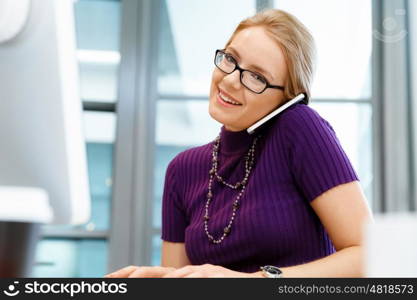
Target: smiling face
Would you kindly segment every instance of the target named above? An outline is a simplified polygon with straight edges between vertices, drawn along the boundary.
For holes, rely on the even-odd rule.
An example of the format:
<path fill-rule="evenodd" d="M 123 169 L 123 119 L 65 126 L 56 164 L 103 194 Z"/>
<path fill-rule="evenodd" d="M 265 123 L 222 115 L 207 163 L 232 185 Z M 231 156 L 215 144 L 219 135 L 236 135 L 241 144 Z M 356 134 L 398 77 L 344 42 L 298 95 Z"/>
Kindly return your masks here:
<path fill-rule="evenodd" d="M 240 81 L 240 72 L 237 70 L 230 74 L 226 74 L 216 67 L 213 72 L 210 93 L 209 112 L 212 118 L 225 125 L 225 129 L 233 131 L 240 131 L 247 128 L 282 104 L 284 100 L 284 94 L 282 90 L 270 88 L 266 89 L 263 93 L 257 94 L 244 87 Z M 271 85 L 278 85 L 285 86 L 287 75 L 287 67 L 284 56 L 281 49 L 275 41 L 260 27 L 249 27 L 239 32 L 224 51 L 231 55 L 241 68 L 253 71 L 264 76 Z"/>

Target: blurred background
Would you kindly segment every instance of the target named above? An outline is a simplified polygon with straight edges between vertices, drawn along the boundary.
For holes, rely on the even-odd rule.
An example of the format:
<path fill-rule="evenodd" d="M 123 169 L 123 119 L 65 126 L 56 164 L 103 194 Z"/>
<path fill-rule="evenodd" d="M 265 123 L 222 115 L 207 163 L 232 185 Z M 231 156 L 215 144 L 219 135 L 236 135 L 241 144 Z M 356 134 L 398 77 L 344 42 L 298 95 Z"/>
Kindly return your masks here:
<path fill-rule="evenodd" d="M 74 0 L 75 12 L 81 98 L 84 110 L 84 128 L 88 159 L 88 168 L 92 202 L 92 219 L 82 226 L 45 226 L 37 251 L 34 277 L 101 277 L 108 271 L 128 265 L 160 265 L 160 251 L 161 203 L 165 171 L 169 162 L 177 153 L 191 147 L 209 142 L 218 134 L 221 125 L 208 116 L 208 96 L 215 49 L 222 48 L 240 20 L 266 8 L 284 9 L 299 18 L 312 32 L 318 48 L 317 70 L 313 89 L 311 106 L 332 124 L 344 148 L 358 173 L 369 204 L 375 213 L 398 211 L 416 211 L 416 148 L 417 68 L 417 5 L 408 0 L 209 0 Z"/>

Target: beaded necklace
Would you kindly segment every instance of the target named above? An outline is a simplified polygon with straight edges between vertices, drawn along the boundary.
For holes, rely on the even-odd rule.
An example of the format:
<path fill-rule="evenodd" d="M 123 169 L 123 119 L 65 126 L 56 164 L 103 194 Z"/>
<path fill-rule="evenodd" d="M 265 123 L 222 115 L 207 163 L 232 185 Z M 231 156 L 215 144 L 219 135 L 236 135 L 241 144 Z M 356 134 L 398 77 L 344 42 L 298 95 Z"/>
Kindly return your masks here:
<path fill-rule="evenodd" d="M 207 200 L 205 206 L 205 214 L 203 218 L 204 222 L 204 229 L 209 241 L 215 244 L 219 244 L 230 234 L 232 225 L 239 207 L 239 203 L 242 196 L 244 192 L 252 169 L 254 164 L 255 151 L 255 147 L 258 140 L 259 136 L 255 137 L 251 147 L 248 152 L 245 156 L 245 174 L 243 179 L 233 184 L 226 182 L 218 173 L 218 153 L 220 142 L 220 136 L 217 136 L 214 143 L 212 153 L 212 166 L 209 172 L 209 182 L 208 187 Z M 224 229 L 221 238 L 215 239 L 208 229 L 208 223 L 210 219 L 208 211 L 211 202 L 213 198 L 212 186 L 214 179 L 228 187 L 236 190 L 240 190 L 236 198 L 233 203 L 232 208 L 232 214 L 230 219 L 227 225 Z"/>

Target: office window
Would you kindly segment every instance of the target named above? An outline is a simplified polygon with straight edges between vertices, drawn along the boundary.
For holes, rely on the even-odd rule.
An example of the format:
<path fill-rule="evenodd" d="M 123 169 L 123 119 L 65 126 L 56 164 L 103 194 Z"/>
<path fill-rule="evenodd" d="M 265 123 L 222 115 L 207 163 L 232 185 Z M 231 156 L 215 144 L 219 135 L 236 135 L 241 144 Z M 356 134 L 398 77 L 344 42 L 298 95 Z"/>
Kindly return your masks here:
<path fill-rule="evenodd" d="M 90 191 L 92 199 L 92 213 L 90 222 L 86 225 L 89 230 L 108 230 L 110 226 L 110 208 L 112 192 L 112 172 L 113 144 L 115 140 L 115 131 L 116 117 L 114 113 L 98 112 L 84 112 L 84 118 L 85 132 L 87 144 L 87 150 L 88 168 L 90 180 Z"/>
<path fill-rule="evenodd" d="M 120 24 L 121 5 L 119 1 L 105 0 L 86 0 L 75 3 L 75 10 L 78 56 L 80 71 L 81 96 L 84 101 L 115 102 L 117 93 L 117 75 L 120 58 L 119 50 Z"/>
<path fill-rule="evenodd" d="M 119 48 L 121 5 L 120 1 L 110 0 L 81 0 L 75 2 L 75 17 L 81 96 L 84 108 L 84 133 L 85 137 L 91 198 L 92 203 L 91 219 L 85 224 L 78 226 L 45 226 L 42 239 L 37 248 L 36 263 L 33 276 L 38 277 L 101 277 L 106 273 L 108 256 L 108 241 L 110 225 L 113 175 L 113 157 L 116 121 L 115 105 L 117 96 L 118 69 L 120 60 Z"/>
<path fill-rule="evenodd" d="M 219 0 L 209 1 L 177 0 L 165 0 L 162 5 L 159 44 L 159 65 L 158 90 L 160 94 L 193 95 L 206 96 L 210 85 L 213 66 L 214 53 L 216 49 L 223 48 L 231 34 L 242 18 L 252 15 L 256 10 L 256 0 L 235 0 L 223 1 Z"/>
<path fill-rule="evenodd" d="M 274 8 L 282 9 L 294 15 L 306 25 L 313 35 L 317 45 L 317 66 L 312 93 L 315 98 L 326 99 L 371 99 L 371 61 L 372 39 L 372 13 L 370 0 L 355 0 L 351 1 L 339 0 L 317 0 L 313 1 L 303 0 L 274 0 Z"/>
<path fill-rule="evenodd" d="M 106 272 L 107 246 L 105 240 L 89 239 L 66 239 L 60 238 L 58 239 L 45 239 L 41 241 L 38 247 L 37 265 L 33 277 L 102 277 Z"/>

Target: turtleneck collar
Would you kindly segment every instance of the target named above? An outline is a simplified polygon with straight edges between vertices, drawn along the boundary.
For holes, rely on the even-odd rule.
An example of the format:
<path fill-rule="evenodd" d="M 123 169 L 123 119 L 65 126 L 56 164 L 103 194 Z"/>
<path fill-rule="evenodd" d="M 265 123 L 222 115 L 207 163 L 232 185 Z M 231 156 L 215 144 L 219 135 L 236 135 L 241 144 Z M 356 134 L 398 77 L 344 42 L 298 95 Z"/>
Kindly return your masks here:
<path fill-rule="evenodd" d="M 231 131 L 226 129 L 224 125 L 221 127 L 220 138 L 220 145 L 219 152 L 223 154 L 240 154 L 248 151 L 253 141 L 256 136 L 266 136 L 271 128 L 276 122 L 277 118 L 273 118 L 273 120 L 269 121 L 261 126 L 260 128 L 257 128 L 253 134 L 249 134 L 246 129 L 239 131 Z"/>
<path fill-rule="evenodd" d="M 231 131 L 226 129 L 225 126 L 222 126 L 220 134 L 220 145 L 219 152 L 225 154 L 238 154 L 247 151 L 251 145 L 255 135 L 250 135 L 246 130 L 238 131 Z"/>

